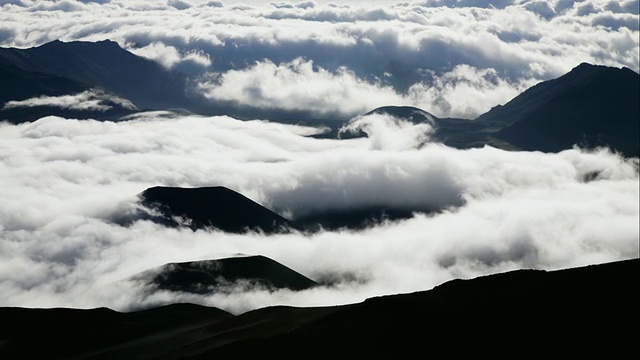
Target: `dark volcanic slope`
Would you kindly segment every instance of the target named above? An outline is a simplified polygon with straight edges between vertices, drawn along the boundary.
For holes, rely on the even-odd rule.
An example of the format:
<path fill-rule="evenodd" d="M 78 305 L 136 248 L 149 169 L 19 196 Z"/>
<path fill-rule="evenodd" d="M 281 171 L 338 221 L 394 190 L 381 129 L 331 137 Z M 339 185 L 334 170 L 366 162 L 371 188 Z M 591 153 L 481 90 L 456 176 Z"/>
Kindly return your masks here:
<path fill-rule="evenodd" d="M 467 280 L 453 280 L 428 291 L 374 298 L 358 304 L 319 308 L 270 307 L 231 317 L 215 309 L 168 307 L 141 313 L 121 314 L 106 309 L 86 310 L 51 309 L 39 310 L 0 308 L 0 358 L 45 355 L 52 357 L 83 353 L 83 358 L 234 358 L 257 357 L 299 358 L 311 352 L 316 357 L 365 358 L 578 358 L 637 358 L 637 349 L 640 290 L 637 283 L 640 274 L 640 259 L 623 261 L 559 271 L 521 270 Z"/>
<path fill-rule="evenodd" d="M 211 293 L 226 290 L 222 287 L 235 285 L 241 282 L 273 289 L 305 290 L 318 285 L 314 281 L 295 271 L 273 260 L 263 256 L 248 256 L 202 261 L 166 264 L 159 269 L 152 270 L 137 276 L 142 279 L 148 278 L 150 273 L 152 276 L 148 281 L 161 289 L 173 291 L 199 293 Z"/>
<path fill-rule="evenodd" d="M 557 79 L 541 83 L 527 90 L 503 106 L 494 108 L 476 120 L 490 125 L 503 124 L 508 125 L 495 135 L 523 150 L 536 150 L 554 152 L 570 148 L 575 144 L 586 147 L 609 146 L 629 156 L 640 156 L 640 75 L 627 68 L 620 69 L 583 63 L 568 73 Z"/>
<path fill-rule="evenodd" d="M 174 304 L 168 306 L 131 313 L 120 313 L 104 308 L 87 310 L 71 309 L 46 309 L 0 308 L 0 358 L 63 358 L 83 353 L 88 353 L 120 344 L 147 338 L 153 339 L 154 344 L 153 348 L 160 348 L 163 341 L 171 341 L 172 336 L 164 337 L 173 332 L 176 336 L 182 332 L 217 322 L 234 316 L 219 309 L 189 304 Z"/>
<path fill-rule="evenodd" d="M 26 71 L 43 73 L 71 79 L 88 84 L 98 85 L 132 101 L 139 109 L 165 109 L 173 107 L 189 108 L 191 103 L 185 94 L 186 77 L 180 73 L 167 71 L 158 64 L 150 60 L 137 56 L 121 48 L 116 42 L 107 40 L 98 42 L 85 42 L 77 41 L 65 43 L 60 41 L 54 41 L 41 46 L 27 49 L 5 48 L 0 48 L 0 65 L 16 67 Z"/>
<path fill-rule="evenodd" d="M 213 227 L 227 232 L 240 233 L 249 230 L 261 230 L 267 233 L 279 231 L 290 226 L 289 221 L 268 209 L 236 192 L 224 187 L 185 188 L 171 187 L 154 187 L 144 191 L 140 196 L 143 205 L 161 212 L 161 216 L 151 219 L 173 226 L 183 225 L 174 219 L 176 217 L 188 219 L 186 224 L 194 230 L 207 227 Z"/>
<path fill-rule="evenodd" d="M 636 283 L 640 273 L 640 259 L 552 272 L 524 270 L 467 280 L 453 280 L 429 291 L 370 299 L 360 304 L 339 307 L 316 319 L 310 311 L 308 320 L 291 326 L 277 334 L 269 333 L 270 327 L 266 324 L 254 323 L 255 333 L 239 341 L 214 348 L 200 354 L 199 358 L 214 358 L 218 356 L 265 356 L 284 354 L 291 358 L 312 348 L 315 356 L 329 356 L 337 354 L 344 358 L 451 357 L 478 358 L 561 357 L 590 358 L 635 357 L 638 353 L 637 346 L 640 292 Z M 212 332 L 218 331 L 229 323 L 236 324 L 246 318 L 269 318 L 274 309 L 263 309 L 238 317 L 211 327 Z M 281 316 L 292 310 L 280 308 Z M 216 343 L 216 335 L 207 340 L 212 344 Z M 270 336 L 261 338 L 259 329 Z M 207 342 L 203 341 L 199 344 L 203 350 Z"/>

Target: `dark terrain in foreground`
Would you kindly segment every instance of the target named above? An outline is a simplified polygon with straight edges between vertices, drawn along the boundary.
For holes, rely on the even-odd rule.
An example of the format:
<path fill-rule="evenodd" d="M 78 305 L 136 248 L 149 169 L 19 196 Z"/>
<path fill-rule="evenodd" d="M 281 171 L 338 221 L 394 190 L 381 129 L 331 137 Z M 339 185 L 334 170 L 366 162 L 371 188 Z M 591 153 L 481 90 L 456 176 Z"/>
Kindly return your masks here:
<path fill-rule="evenodd" d="M 640 352 L 637 345 L 640 293 L 637 283 L 640 267 L 639 258 L 611 263 L 557 271 L 521 270 L 467 280 L 453 280 L 427 291 L 373 298 L 357 304 L 319 308 L 269 307 L 234 316 L 217 309 L 184 304 L 130 313 L 119 313 L 104 308 L 91 310 L 0 308 L 0 358 L 59 357 L 141 359 L 277 357 L 296 358 L 309 355 L 348 358 L 446 357 L 489 358 L 557 357 L 592 358 L 636 357 Z"/>

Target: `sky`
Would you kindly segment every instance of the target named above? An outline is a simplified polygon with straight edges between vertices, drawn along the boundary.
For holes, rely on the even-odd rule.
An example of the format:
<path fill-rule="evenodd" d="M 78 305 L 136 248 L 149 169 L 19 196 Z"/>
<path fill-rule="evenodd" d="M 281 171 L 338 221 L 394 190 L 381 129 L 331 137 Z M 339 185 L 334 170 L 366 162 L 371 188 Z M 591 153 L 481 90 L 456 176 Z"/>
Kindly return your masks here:
<path fill-rule="evenodd" d="M 430 141 L 430 124 L 409 124 L 383 115 L 355 116 L 384 105 L 415 105 L 438 116 L 473 118 L 540 81 L 558 77 L 583 62 L 638 69 L 638 1 L 474 1 L 432 0 L 411 2 L 303 1 L 292 2 L 146 1 L 60 1 L 0 0 L 0 46 L 27 48 L 55 40 L 114 40 L 130 51 L 192 76 L 194 90 L 210 101 L 264 109 L 305 110 L 320 115 L 354 117 L 349 126 L 366 131 L 368 138 L 337 140 L 312 138 L 317 128 L 273 123 L 260 118 L 244 121 L 225 116 L 207 117 L 160 111 L 141 113 L 119 122 L 46 117 L 23 125 L 0 124 L 0 306 L 92 308 L 102 306 L 124 311 L 180 301 L 214 306 L 237 313 L 275 304 L 310 306 L 357 302 L 372 296 L 429 289 L 455 277 L 467 278 L 521 268 L 550 270 L 639 257 L 639 159 L 628 159 L 604 149 L 588 150 L 573 148 L 556 154 L 505 151 L 489 147 L 461 151 Z M 136 196 L 148 187 L 157 186 L 226 186 L 291 219 L 313 211 L 336 210 L 373 205 L 410 208 L 435 208 L 439 211 L 364 229 L 266 235 L 257 233 L 229 234 L 213 230 L 169 229 L 142 219 L 125 226 L 139 209 Z M 332 285 L 301 292 L 265 290 L 246 286 L 208 296 L 157 291 L 130 279 L 138 273 L 172 262 L 223 258 L 240 254 L 267 256 L 315 280 L 332 280 Z M 60 99 L 44 98 L 39 102 L 100 110 L 109 95 L 89 91 Z M 9 107 L 42 105 L 34 101 L 4 104 Z M 126 99 L 108 99 L 132 108 Z"/>

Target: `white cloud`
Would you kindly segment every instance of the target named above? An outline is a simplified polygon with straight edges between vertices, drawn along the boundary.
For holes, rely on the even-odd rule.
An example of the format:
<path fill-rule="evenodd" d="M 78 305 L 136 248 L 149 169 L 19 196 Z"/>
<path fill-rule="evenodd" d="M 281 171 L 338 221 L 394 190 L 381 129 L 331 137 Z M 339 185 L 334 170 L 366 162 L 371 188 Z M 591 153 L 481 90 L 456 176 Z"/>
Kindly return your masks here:
<path fill-rule="evenodd" d="M 21 100 L 17 100 L 9 101 L 4 104 L 3 109 L 7 109 L 23 107 L 30 107 L 47 106 L 73 110 L 104 111 L 112 109 L 112 105 L 116 105 L 129 110 L 138 110 L 129 100 L 105 92 L 99 89 L 92 89 L 83 92 L 71 95 L 51 96 L 42 96 Z"/>
<path fill-rule="evenodd" d="M 185 53 L 181 53 L 178 49 L 172 46 L 168 46 L 160 42 L 155 42 L 143 47 L 135 47 L 127 46 L 128 50 L 137 55 L 156 61 L 166 69 L 175 69 L 184 73 L 191 75 L 200 73 L 212 64 L 210 57 L 206 54 L 200 51 L 189 51 Z"/>
<path fill-rule="evenodd" d="M 357 77 L 346 68 L 340 68 L 334 73 L 322 68 L 315 68 L 312 62 L 300 58 L 291 62 L 278 65 L 268 61 L 258 63 L 246 70 L 231 70 L 215 77 L 210 81 L 201 82 L 199 86 L 206 96 L 215 101 L 235 102 L 242 106 L 303 111 L 309 111 L 325 115 L 352 115 L 375 108 L 381 104 L 402 102 L 402 98 L 391 88 L 365 82 Z"/>
<path fill-rule="evenodd" d="M 310 112 L 326 116 L 352 117 L 385 105 L 410 105 L 426 109 L 438 116 L 450 116 L 466 118 L 473 118 L 491 108 L 490 104 L 504 104 L 533 84 L 530 80 L 515 84 L 500 78 L 494 69 L 479 70 L 466 65 L 461 65 L 446 73 L 439 76 L 432 72 L 428 75 L 432 80 L 428 83 L 417 83 L 411 86 L 406 93 L 399 92 L 389 85 L 382 85 L 380 78 L 370 82 L 360 79 L 345 67 L 333 72 L 317 66 L 312 62 L 300 58 L 291 62 L 278 65 L 268 61 L 258 63 L 245 70 L 232 70 L 202 78 L 198 86 L 200 91 L 213 102 L 231 102 L 240 106 L 264 109 L 280 109 Z"/>
<path fill-rule="evenodd" d="M 132 308 L 176 301 L 203 303 L 237 312 L 273 304 L 324 305 L 359 301 L 370 296 L 426 289 L 454 277 L 469 277 L 523 267 L 554 269 L 638 257 L 638 163 L 605 151 L 587 152 L 576 149 L 554 154 L 503 151 L 492 148 L 457 150 L 429 142 L 429 125 L 410 125 L 380 115 L 358 118 L 350 126 L 367 132 L 369 139 L 321 140 L 308 137 L 318 129 L 220 117 L 180 117 L 164 112 L 140 114 L 122 123 L 86 121 L 48 117 L 26 125 L 0 124 L 0 279 L 0 306 L 54 306 Z M 115 40 L 135 53 L 155 60 L 165 67 L 199 75 L 199 89 L 213 101 L 268 110 L 309 111 L 317 115 L 349 117 L 385 105 L 416 105 L 438 116 L 472 117 L 508 100 L 537 81 L 558 77 L 583 61 L 639 70 L 637 1 L 429 1 L 394 3 L 387 1 L 353 1 L 277 2 L 277 7 L 258 0 L 233 1 L 50 1 L 0 1 L 0 45 L 25 48 L 54 40 Z M 136 193 L 157 185 L 194 187 L 220 185 L 229 187 L 288 216 L 299 217 L 309 213 L 372 206 L 439 211 L 358 231 L 326 231 L 313 234 L 290 233 L 270 236 L 170 229 L 141 220 L 126 228 L 117 224 L 136 211 Z M 266 255 L 314 279 L 335 279 L 336 285 L 298 293 L 243 289 L 240 293 L 205 296 L 154 292 L 122 279 L 168 262 L 228 257 L 238 253 Z M 70 96 L 37 98 L 4 106 L 54 106 L 100 110 L 109 104 L 95 91 Z"/>
<path fill-rule="evenodd" d="M 638 161 L 623 159 L 606 151 L 586 152 L 575 149 L 556 154 L 533 152 L 508 152 L 492 148 L 457 150 L 434 144 L 418 145 L 427 128 L 378 117 L 368 119 L 370 139 L 323 140 L 307 137 L 316 129 L 257 121 L 239 121 L 226 117 L 174 117 L 166 113 L 148 113 L 123 123 L 84 121 L 48 117 L 26 125 L 0 124 L 0 200 L 0 283 L 0 306 L 50 307 L 54 306 L 131 308 L 184 300 L 240 312 L 273 304 L 324 305 L 359 301 L 370 296 L 427 289 L 454 277 L 469 277 L 524 267 L 554 269 L 638 257 Z M 376 204 L 414 208 L 432 204 L 445 207 L 440 212 L 362 230 L 277 235 L 237 234 L 167 228 L 140 220 L 125 228 L 113 222 L 135 211 L 135 194 L 155 185 L 198 187 L 220 185 L 230 187 L 269 207 L 297 216 L 307 211 Z M 258 290 L 208 296 L 149 292 L 138 284 L 121 281 L 137 273 L 170 262 L 228 257 L 238 253 L 266 255 L 314 279 L 335 279 L 336 286 L 295 293 Z"/>

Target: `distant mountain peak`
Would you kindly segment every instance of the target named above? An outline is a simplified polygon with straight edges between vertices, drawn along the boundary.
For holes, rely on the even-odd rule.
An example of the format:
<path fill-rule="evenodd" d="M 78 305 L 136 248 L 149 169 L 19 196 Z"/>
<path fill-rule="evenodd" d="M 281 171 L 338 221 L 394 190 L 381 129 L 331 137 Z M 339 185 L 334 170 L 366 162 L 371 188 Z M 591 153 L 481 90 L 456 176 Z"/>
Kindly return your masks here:
<path fill-rule="evenodd" d="M 599 65 L 596 65 L 585 62 L 583 62 L 573 68 L 572 71 L 575 70 L 577 70 L 586 69 L 599 67 Z M 600 67 L 602 67 L 601 65 Z"/>
<path fill-rule="evenodd" d="M 159 211 L 161 215 L 149 219 L 170 226 L 188 226 L 195 230 L 203 228 L 212 227 L 228 232 L 240 233 L 250 230 L 260 230 L 266 233 L 278 232 L 291 225 L 288 220 L 275 213 L 241 194 L 222 186 L 194 188 L 164 187 L 157 186 L 145 190 L 140 196 L 141 202 L 145 207 Z M 176 218 L 183 219 L 176 222 Z"/>
<path fill-rule="evenodd" d="M 640 75 L 629 69 L 581 63 L 568 73 L 556 79 L 539 83 L 516 97 L 503 106 L 494 108 L 479 117 L 476 121 L 503 127 L 495 136 L 523 150 L 558 151 L 570 148 L 574 145 L 590 148 L 598 146 L 608 146 L 628 156 L 638 156 L 639 144 L 638 140 L 640 111 L 638 102 L 640 87 Z"/>
<path fill-rule="evenodd" d="M 112 46 L 116 46 L 122 49 L 117 42 L 113 41 L 114 40 L 106 39 L 94 42 L 90 41 L 83 41 L 79 40 L 71 41 L 64 41 L 57 39 L 41 45 L 36 47 L 56 46 L 60 46 L 79 45 L 79 44 L 95 46 L 106 46 L 104 45 Z"/>
<path fill-rule="evenodd" d="M 139 274 L 133 277 L 147 282 L 165 290 L 202 294 L 232 291 L 235 286 L 248 285 L 252 287 L 267 288 L 272 290 L 281 289 L 287 289 L 295 291 L 305 290 L 318 286 L 316 282 L 282 264 L 262 255 L 242 256 L 221 259 L 174 263 L 169 263 L 157 268 Z"/>
<path fill-rule="evenodd" d="M 410 106 L 384 106 L 375 109 L 365 114 L 365 115 L 378 114 L 385 114 L 393 116 L 399 118 L 405 119 L 415 123 L 427 122 L 433 124 L 438 118 L 426 111 L 416 107 Z"/>

